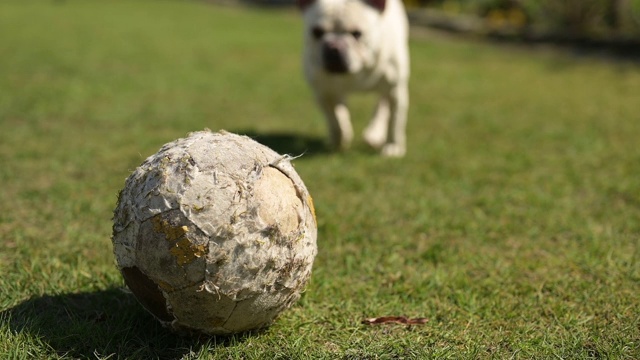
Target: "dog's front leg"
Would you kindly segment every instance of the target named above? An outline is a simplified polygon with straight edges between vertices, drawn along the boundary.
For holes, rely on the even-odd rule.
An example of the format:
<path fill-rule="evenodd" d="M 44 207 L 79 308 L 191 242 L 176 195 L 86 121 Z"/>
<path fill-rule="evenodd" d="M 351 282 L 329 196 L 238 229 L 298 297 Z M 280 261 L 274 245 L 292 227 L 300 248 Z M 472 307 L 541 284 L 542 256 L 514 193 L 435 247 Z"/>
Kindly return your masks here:
<path fill-rule="evenodd" d="M 390 113 L 387 140 L 381 151 L 381 155 L 389 157 L 401 157 L 405 155 L 406 151 L 406 132 L 407 112 L 409 103 L 408 92 L 408 86 L 407 82 L 401 82 L 392 88 L 389 94 L 389 105 Z"/>
<path fill-rule="evenodd" d="M 327 121 L 331 145 L 334 149 L 342 151 L 348 149 L 353 138 L 353 131 L 350 119 L 350 114 L 348 109 L 342 98 L 338 98 L 330 96 L 319 94 L 317 98 L 320 107 Z"/>
<path fill-rule="evenodd" d="M 379 100 L 373 117 L 363 133 L 364 140 L 368 145 L 377 150 L 380 150 L 387 141 L 387 138 L 389 123 L 390 112 L 389 107 L 389 98 L 384 94 Z"/>

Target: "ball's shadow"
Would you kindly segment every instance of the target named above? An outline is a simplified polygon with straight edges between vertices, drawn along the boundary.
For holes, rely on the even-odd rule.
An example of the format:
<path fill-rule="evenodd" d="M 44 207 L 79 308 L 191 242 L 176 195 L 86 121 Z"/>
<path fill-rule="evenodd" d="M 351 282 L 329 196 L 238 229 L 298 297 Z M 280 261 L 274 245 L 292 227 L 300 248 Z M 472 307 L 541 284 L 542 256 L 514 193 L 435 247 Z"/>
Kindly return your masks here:
<path fill-rule="evenodd" d="M 281 132 L 269 133 L 262 133 L 247 129 L 241 129 L 232 131 L 238 134 L 243 134 L 268 147 L 281 154 L 285 154 L 293 156 L 298 156 L 303 155 L 303 157 L 314 156 L 330 153 L 330 150 L 326 143 L 324 138 L 292 133 Z"/>
<path fill-rule="evenodd" d="M 255 334 L 250 333 L 224 337 L 202 337 L 198 338 L 179 336 L 162 327 L 151 315 L 147 313 L 131 294 L 116 288 L 94 292 L 65 294 L 33 298 L 0 313 L 0 321 L 8 323 L 12 331 L 19 333 L 26 333 L 45 342 L 59 355 L 64 354 L 72 358 L 93 358 L 115 354 L 116 358 L 139 359 L 177 359 L 192 352 L 197 353 L 204 347 L 211 348 L 236 344 Z"/>

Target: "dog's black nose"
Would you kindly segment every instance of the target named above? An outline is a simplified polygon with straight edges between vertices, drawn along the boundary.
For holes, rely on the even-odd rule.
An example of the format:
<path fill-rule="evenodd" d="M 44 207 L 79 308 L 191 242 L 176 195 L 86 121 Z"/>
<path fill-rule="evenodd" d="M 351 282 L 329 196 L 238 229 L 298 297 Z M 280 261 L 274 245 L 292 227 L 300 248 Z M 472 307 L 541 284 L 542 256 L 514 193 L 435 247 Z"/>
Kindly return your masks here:
<path fill-rule="evenodd" d="M 325 70 L 331 73 L 339 74 L 348 72 L 348 68 L 347 59 L 344 51 L 335 43 L 328 42 L 323 44 L 322 53 L 322 58 Z"/>

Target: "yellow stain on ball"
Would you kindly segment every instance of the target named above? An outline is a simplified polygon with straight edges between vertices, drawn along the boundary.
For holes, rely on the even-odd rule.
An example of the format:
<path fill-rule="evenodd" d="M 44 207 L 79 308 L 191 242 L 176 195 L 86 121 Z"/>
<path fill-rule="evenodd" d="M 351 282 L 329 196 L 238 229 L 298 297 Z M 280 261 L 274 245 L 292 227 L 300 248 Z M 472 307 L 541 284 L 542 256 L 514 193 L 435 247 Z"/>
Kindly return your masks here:
<path fill-rule="evenodd" d="M 308 205 L 313 217 L 315 223 L 317 224 L 317 220 L 316 216 L 315 207 L 311 195 L 308 195 L 307 197 L 307 201 Z"/>
<path fill-rule="evenodd" d="M 185 237 L 175 243 L 174 247 L 170 249 L 170 253 L 175 257 L 178 264 L 182 266 L 190 263 L 194 261 L 195 259 L 205 255 L 205 245 L 202 244 L 198 245 L 193 244 Z"/>
<path fill-rule="evenodd" d="M 159 216 L 156 216 L 152 219 L 154 227 L 154 231 L 161 233 L 165 235 L 167 241 L 175 241 L 185 236 L 189 229 L 185 226 L 174 226 L 170 225 L 168 221 L 164 220 Z"/>
<path fill-rule="evenodd" d="M 187 226 L 172 226 L 168 221 L 161 219 L 158 215 L 152 219 L 154 227 L 154 231 L 164 234 L 167 241 L 172 242 L 177 241 L 170 250 L 170 252 L 175 258 L 178 264 L 182 266 L 188 264 L 201 257 L 207 252 L 204 244 L 197 245 L 192 243 L 186 236 L 189 230 Z"/>

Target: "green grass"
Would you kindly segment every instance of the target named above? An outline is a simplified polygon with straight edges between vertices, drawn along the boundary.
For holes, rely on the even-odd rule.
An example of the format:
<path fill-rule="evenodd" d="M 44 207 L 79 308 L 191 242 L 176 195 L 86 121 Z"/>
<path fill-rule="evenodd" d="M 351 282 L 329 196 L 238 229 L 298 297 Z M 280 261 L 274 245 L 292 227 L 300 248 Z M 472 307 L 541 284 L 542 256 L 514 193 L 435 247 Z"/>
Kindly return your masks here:
<path fill-rule="evenodd" d="M 408 156 L 399 160 L 383 159 L 368 151 L 360 140 L 346 155 L 323 151 L 325 127 L 302 78 L 300 66 L 300 18 L 294 10 L 266 10 L 225 7 L 191 1 L 66 1 L 0 2 L 0 343 L 0 359 L 82 358 L 119 359 L 179 358 L 192 359 L 330 359 L 493 358 L 640 359 L 640 115 L 638 111 L 639 65 L 459 41 L 417 32 L 412 37 L 412 76 Z M 110 241 L 112 209 L 127 174 L 165 143 L 204 127 L 251 134 L 280 151 L 307 154 L 294 162 L 316 201 L 319 227 L 319 250 L 311 283 L 302 299 L 265 332 L 225 338 L 195 339 L 176 337 L 157 324 L 122 287 L 123 282 L 115 267 Z M 431 321 L 421 326 L 361 326 L 362 318 L 386 315 L 426 316 Z M 356 130 L 363 129 L 373 100 L 366 96 L 353 99 Z"/>

